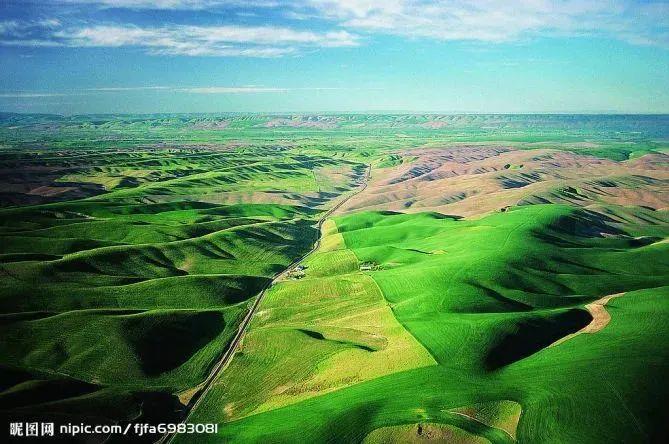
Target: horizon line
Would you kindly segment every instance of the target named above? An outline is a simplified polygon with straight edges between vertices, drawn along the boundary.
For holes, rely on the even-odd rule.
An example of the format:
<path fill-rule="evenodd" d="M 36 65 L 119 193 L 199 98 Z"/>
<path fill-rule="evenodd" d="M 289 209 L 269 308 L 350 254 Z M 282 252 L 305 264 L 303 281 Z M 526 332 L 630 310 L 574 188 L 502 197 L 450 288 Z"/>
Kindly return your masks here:
<path fill-rule="evenodd" d="M 307 111 L 292 111 L 288 110 L 278 111 L 204 111 L 176 112 L 165 111 L 143 112 L 73 113 L 69 114 L 65 113 L 6 111 L 0 111 L 0 115 L 36 115 L 66 117 L 83 116 L 141 116 L 164 115 L 277 115 L 281 114 L 302 115 L 350 115 L 361 114 L 392 115 L 408 115 L 419 114 L 440 116 L 451 115 L 508 115 L 512 116 L 549 115 L 579 115 L 602 116 L 664 116 L 669 115 L 669 110 L 660 112 L 650 111 L 639 112 L 621 111 L 525 111 L 521 112 L 505 111 L 437 111 L 415 110 L 373 110 L 339 111 L 335 110 Z"/>

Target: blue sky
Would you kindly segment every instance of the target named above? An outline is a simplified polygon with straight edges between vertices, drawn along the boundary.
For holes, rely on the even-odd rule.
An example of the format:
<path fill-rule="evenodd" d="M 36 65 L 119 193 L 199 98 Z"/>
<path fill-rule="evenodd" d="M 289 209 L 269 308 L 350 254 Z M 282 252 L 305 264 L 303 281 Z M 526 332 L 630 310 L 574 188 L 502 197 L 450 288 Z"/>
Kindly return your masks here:
<path fill-rule="evenodd" d="M 669 3 L 654 1 L 565 0 L 479 1 L 387 0 L 1 0 L 0 7 L 0 111 L 62 113 L 110 113 L 272 111 L 318 112 L 324 111 L 525 112 L 669 112 Z"/>

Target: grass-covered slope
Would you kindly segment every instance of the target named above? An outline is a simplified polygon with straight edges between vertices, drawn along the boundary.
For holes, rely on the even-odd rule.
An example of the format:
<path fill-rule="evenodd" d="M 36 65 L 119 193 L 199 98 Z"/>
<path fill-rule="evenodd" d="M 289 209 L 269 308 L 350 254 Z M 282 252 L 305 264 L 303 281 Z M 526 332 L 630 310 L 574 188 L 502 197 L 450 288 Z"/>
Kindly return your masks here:
<path fill-rule="evenodd" d="M 393 315 L 429 353 L 437 364 L 398 369 L 351 385 L 288 402 L 282 393 L 295 393 L 295 387 L 281 387 L 281 373 L 309 374 L 292 379 L 337 381 L 329 365 L 348 348 L 329 350 L 331 333 L 317 327 L 323 323 L 350 328 L 360 322 L 345 306 L 358 298 L 349 291 L 336 293 L 320 290 L 318 298 L 306 299 L 304 290 L 279 305 L 280 288 L 262 308 L 248 335 L 251 346 L 243 349 L 221 381 L 218 395 L 202 403 L 191 418 L 192 422 L 229 421 L 218 437 L 199 437 L 208 440 L 296 442 L 358 442 L 364 439 L 383 442 L 389 427 L 422 423 L 434 434 L 474 435 L 495 442 L 510 442 L 516 434 L 519 442 L 644 442 L 662 437 L 667 410 L 661 401 L 667 394 L 661 378 L 669 369 L 667 352 L 662 345 L 667 339 L 669 265 L 665 212 L 655 212 L 655 221 L 640 216 L 634 208 L 610 208 L 609 212 L 635 220 L 636 224 L 623 224 L 601 213 L 555 205 L 521 207 L 470 222 L 437 214 L 360 213 L 336 218 L 337 233 L 327 244 L 332 250 L 313 257 L 302 280 L 284 284 L 285 289 L 312 281 L 310 287 L 371 277 L 377 285 Z M 595 333 L 583 333 L 555 346 L 550 345 L 592 323 L 593 315 L 583 306 L 606 295 L 624 293 L 606 305 L 611 321 Z M 263 319 L 289 319 L 293 336 L 308 326 L 321 335 L 308 348 L 281 339 Z M 265 406 L 250 412 L 235 408 L 253 398 L 234 387 L 251 382 L 268 400 L 251 400 L 249 404 Z M 345 371 L 365 371 L 371 364 L 347 358 Z M 332 255 L 329 268 L 320 263 L 322 255 Z M 369 362 L 375 361 L 378 351 L 369 351 Z M 434 429 L 436 423 L 458 429 Z M 632 264 L 644 264 L 643 272 L 634 269 Z M 271 344 L 275 352 L 262 359 Z M 274 382 L 281 388 L 265 391 Z M 387 335 L 388 344 L 398 339 Z M 264 347 L 254 344 L 261 337 Z"/>
<path fill-rule="evenodd" d="M 667 253 L 668 116 L 267 114 L 53 116 L 0 114 L 0 415 L 6 418 L 78 423 L 175 422 L 183 418 L 189 400 L 202 399 L 190 421 L 222 423 L 219 436 L 183 436 L 182 440 L 258 442 L 421 442 L 431 438 L 459 442 L 646 442 L 660 439 L 666 408 L 657 401 L 665 398 Z M 338 209 L 342 215 L 325 222 L 319 250 L 268 291 L 236 356 L 204 398 L 193 397 L 229 343 L 248 307 L 272 277 L 308 250 L 316 237 L 315 220 L 360 184 L 368 164 L 373 167 L 369 186 Z"/>
<path fill-rule="evenodd" d="M 289 278 L 277 283 L 266 295 L 239 352 L 195 412 L 194 418 L 201 418 L 201 413 L 215 421 L 242 417 L 292 404 L 328 392 L 399 371 L 437 364 L 427 351 L 397 322 L 374 280 L 369 276 L 358 271 L 358 261 L 350 249 L 336 249 L 338 233 L 330 219 L 324 226 L 325 235 L 318 250 L 302 263 L 304 277 L 297 278 L 295 273 L 289 274 Z"/>
<path fill-rule="evenodd" d="M 228 345 L 247 309 L 247 304 L 273 276 L 310 247 L 316 236 L 312 218 L 316 212 L 304 207 L 269 205 L 246 205 L 228 206 L 192 203 L 144 205 L 137 207 L 99 202 L 77 204 L 62 203 L 36 207 L 3 210 L 2 239 L 7 242 L 0 258 L 3 275 L 0 287 L 0 333 L 4 337 L 0 349 L 0 362 L 28 372 L 19 383 L 6 388 L 11 391 L 21 390 L 27 384 L 35 384 L 31 371 L 52 376 L 70 378 L 89 385 L 88 398 L 96 397 L 99 390 L 115 393 L 149 392 L 171 394 L 190 389 L 203 381 Z M 52 406 L 59 414 L 73 414 L 72 409 L 62 403 Z M 165 397 L 163 409 L 174 412 L 173 402 Z M 137 409 L 129 409 L 120 416 L 111 416 L 110 420 L 123 419 Z M 125 396 L 125 404 L 141 402 L 131 394 Z M 34 395 L 24 394 L 26 402 Z M 32 402 L 39 404 L 39 395 Z"/>
<path fill-rule="evenodd" d="M 61 421 L 109 422 L 140 421 L 176 422 L 185 411 L 177 396 L 194 391 L 204 381 L 228 347 L 255 297 L 276 275 L 312 247 L 317 236 L 316 221 L 322 213 L 356 185 L 365 165 L 318 156 L 220 152 L 197 153 L 179 149 L 141 152 L 71 153 L 18 156 L 18 162 L 59 178 L 37 176 L 34 180 L 46 183 L 23 194 L 12 193 L 13 205 L 0 209 L 0 335 L 0 369 L 8 380 L 0 393 L 0 410 L 5 417 L 42 419 L 56 417 Z M 95 195 L 85 196 L 86 183 L 104 186 Z M 79 192 L 76 200 L 58 187 Z"/>

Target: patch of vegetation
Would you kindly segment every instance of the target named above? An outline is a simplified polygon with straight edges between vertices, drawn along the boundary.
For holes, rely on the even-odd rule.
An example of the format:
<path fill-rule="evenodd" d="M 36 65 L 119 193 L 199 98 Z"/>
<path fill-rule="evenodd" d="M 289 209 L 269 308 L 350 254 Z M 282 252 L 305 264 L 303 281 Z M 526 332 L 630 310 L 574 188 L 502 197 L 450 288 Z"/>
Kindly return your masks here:
<path fill-rule="evenodd" d="M 0 272 L 0 331 L 5 339 L 0 347 L 0 361 L 22 375 L 5 388 L 3 410 L 11 417 L 59 418 L 58 422 L 91 420 L 107 424 L 132 420 L 176 422 L 185 411 L 176 394 L 200 385 L 226 350 L 255 296 L 295 259 L 305 253 L 316 240 L 316 219 L 341 196 L 356 186 L 363 171 L 355 162 L 308 155 L 255 152 L 201 151 L 162 148 L 148 150 L 41 152 L 35 155 L 3 153 L 4 162 L 22 165 L 10 174 L 20 175 L 32 169 L 51 173 L 33 178 L 38 189 L 68 188 L 75 191 L 42 195 L 14 193 L 0 211 Z M 104 188 L 94 195 L 86 195 L 86 184 L 100 184 Z M 154 416 L 145 408 L 158 402 Z M 118 408 L 98 407 L 113 402 Z"/>
<path fill-rule="evenodd" d="M 521 442 L 541 442 L 548 438 L 568 442 L 601 442 L 602 436 L 640 442 L 662 432 L 658 391 L 664 393 L 659 375 L 667 371 L 667 353 L 657 348 L 669 332 L 655 317 L 669 317 L 669 308 L 664 297 L 669 270 L 666 242 L 638 243 L 632 233 L 600 213 L 554 205 L 518 207 L 477 220 L 456 219 L 433 213 L 404 214 L 384 212 L 364 212 L 335 218 L 337 229 L 344 239 L 346 251 L 352 251 L 360 262 L 378 263 L 384 267 L 366 272 L 377 285 L 395 317 L 421 344 L 438 365 L 395 371 L 350 385 L 335 376 L 356 369 L 358 374 L 383 359 L 371 351 L 363 361 L 346 355 L 354 350 L 346 342 L 330 340 L 320 324 L 349 328 L 368 324 L 367 309 L 353 309 L 351 304 L 373 290 L 331 289 L 361 279 L 359 270 L 338 266 L 296 283 L 280 285 L 263 306 L 247 337 L 249 342 L 220 381 L 220 388 L 205 400 L 190 419 L 194 422 L 227 421 L 218 437 L 199 437 L 198 441 L 217 439 L 241 441 L 306 439 L 313 442 L 373 439 L 389 427 L 426 422 L 460 429 L 493 442 L 512 442 L 508 419 L 523 409 L 516 435 Z M 605 294 L 628 292 L 610 303 L 613 321 L 600 333 L 580 335 L 565 343 L 549 348 L 554 341 L 587 325 L 593 317 L 581 307 Z M 637 224 L 635 231 L 667 235 L 666 211 L 656 213 L 659 223 Z M 637 397 L 635 386 L 640 381 L 652 386 L 652 395 Z M 251 392 L 236 375 L 251 375 L 258 383 Z M 508 402 L 509 412 L 494 412 L 484 404 Z M 646 263 L 644 273 L 628 273 L 628 263 Z M 613 418 L 596 423 L 581 417 L 582 408 L 590 412 L 588 418 Z M 615 412 L 609 407 L 623 398 L 627 409 Z M 307 430 L 293 426 L 297 417 L 311 425 Z M 310 330 L 300 337 L 287 335 L 294 328 Z M 618 301 L 625 301 L 626 314 L 619 314 Z M 390 348 L 397 337 L 386 336 Z M 334 373 L 332 365 L 343 362 Z M 429 254 L 441 248 L 444 254 Z M 282 356 L 278 362 L 268 356 Z M 637 333 L 623 334 L 638 327 Z M 565 427 L 565 412 L 570 419 Z"/>
<path fill-rule="evenodd" d="M 669 262 L 666 170 L 669 135 L 668 116 L 635 116 L 370 114 L 294 115 L 193 114 L 74 116 L 0 114 L 0 377 L 0 413 L 4 419 L 77 423 L 178 422 L 186 416 L 186 396 L 197 392 L 225 352 L 257 295 L 290 265 L 295 270 L 267 289 L 236 355 L 189 417 L 189 422 L 220 422 L 219 435 L 177 436 L 176 442 L 408 442 L 442 438 L 457 442 L 661 442 L 665 436 L 667 353 Z M 317 220 L 363 182 L 372 165 L 370 185 L 323 223 L 319 249 L 297 265 L 292 262 L 308 252 L 317 238 Z M 611 319 L 592 334 L 582 329 L 596 321 L 585 306 L 607 295 L 620 294 L 603 308 Z"/>

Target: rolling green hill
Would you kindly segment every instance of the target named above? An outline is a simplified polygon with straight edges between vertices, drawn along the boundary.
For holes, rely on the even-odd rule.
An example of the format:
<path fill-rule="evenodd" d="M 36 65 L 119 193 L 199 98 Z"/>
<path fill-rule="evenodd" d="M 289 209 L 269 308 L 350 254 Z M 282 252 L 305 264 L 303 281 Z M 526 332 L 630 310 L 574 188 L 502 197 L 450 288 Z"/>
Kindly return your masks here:
<path fill-rule="evenodd" d="M 335 218 L 337 234 L 344 239 L 334 250 L 318 252 L 306 262 L 305 278 L 279 284 L 263 304 L 239 354 L 214 390 L 189 419 L 193 422 L 227 421 L 219 437 L 200 436 L 198 441 L 232 440 L 236 442 L 357 441 L 385 442 L 384 428 L 411 424 L 438 424 L 458 428 L 447 433 L 476 435 L 493 442 L 510 442 L 509 430 L 516 429 L 521 442 L 636 442 L 658 438 L 663 413 L 661 376 L 667 372 L 667 354 L 661 345 L 667 338 L 666 318 L 669 314 L 666 286 L 669 271 L 666 212 L 656 214 L 661 223 L 638 224 L 632 232 L 600 213 L 553 205 L 519 207 L 472 222 L 433 213 L 409 214 L 370 212 Z M 558 345 L 550 345 L 596 320 L 583 306 L 606 295 L 625 293 L 606 305 L 612 318 L 609 326 L 595 333 L 578 335 Z M 400 330 L 384 331 L 378 313 L 389 312 L 420 343 L 385 356 L 384 351 L 402 343 Z M 410 354 L 428 352 L 431 359 L 412 358 L 418 369 L 400 365 Z M 648 396 L 637 397 L 634 386 L 643 380 Z M 629 270 L 632 263 L 644 264 L 643 274 Z M 377 364 L 386 371 L 366 377 Z M 378 308 L 370 303 L 382 295 Z M 493 418 L 507 418 L 496 426 Z M 631 209 L 610 209 L 633 214 Z M 612 412 L 612 403 L 623 407 Z M 624 341 L 611 339 L 624 334 Z M 356 291 L 349 285 L 359 282 Z"/>
<path fill-rule="evenodd" d="M 189 394 L 198 388 L 228 347 L 251 303 L 276 275 L 311 247 L 318 236 L 315 227 L 317 217 L 355 186 L 365 166 L 354 162 L 302 155 L 273 156 L 223 152 L 194 153 L 166 150 L 128 153 L 46 155 L 36 160 L 40 170 L 51 169 L 64 176 L 37 189 L 78 188 L 90 183 L 103 185 L 101 193 L 72 200 L 67 195 L 42 193 L 42 204 L 18 195 L 21 204 L 0 209 L 0 271 L 0 331 L 4 339 L 0 347 L 0 367 L 7 383 L 0 397 L 6 417 L 111 423 L 133 420 L 175 422 L 182 416 Z"/>
<path fill-rule="evenodd" d="M 609 443 L 666 442 L 668 352 L 669 296 L 669 116 L 358 114 L 196 114 L 59 116 L 0 114 L 0 415 L 5 420 L 98 424 L 219 423 L 218 434 L 174 435 L 172 442 L 310 442 Z M 141 437 L 90 436 L 90 442 L 157 441 L 159 433 Z M 253 315 L 240 343 L 237 336 L 252 309 Z"/>

